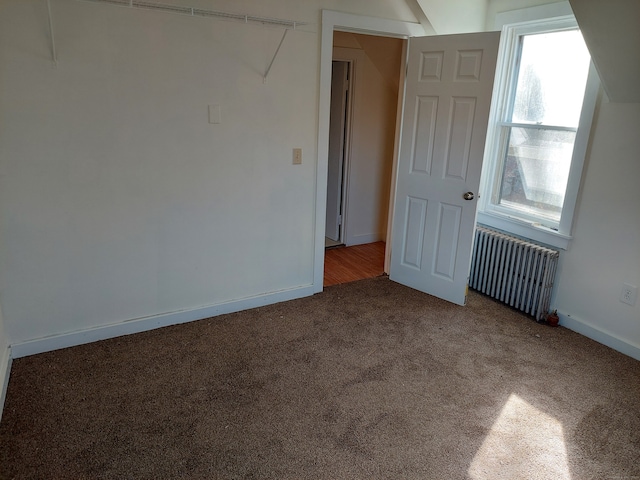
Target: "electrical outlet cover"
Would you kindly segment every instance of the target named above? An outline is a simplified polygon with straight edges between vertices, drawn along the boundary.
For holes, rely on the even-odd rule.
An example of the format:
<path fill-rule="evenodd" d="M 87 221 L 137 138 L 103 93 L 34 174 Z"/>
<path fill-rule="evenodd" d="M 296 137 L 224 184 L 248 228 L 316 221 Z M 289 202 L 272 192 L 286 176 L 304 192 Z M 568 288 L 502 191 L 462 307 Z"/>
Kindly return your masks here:
<path fill-rule="evenodd" d="M 628 304 L 632 306 L 636 303 L 638 291 L 637 287 L 629 284 L 624 283 L 622 288 L 620 300 L 622 302 Z"/>

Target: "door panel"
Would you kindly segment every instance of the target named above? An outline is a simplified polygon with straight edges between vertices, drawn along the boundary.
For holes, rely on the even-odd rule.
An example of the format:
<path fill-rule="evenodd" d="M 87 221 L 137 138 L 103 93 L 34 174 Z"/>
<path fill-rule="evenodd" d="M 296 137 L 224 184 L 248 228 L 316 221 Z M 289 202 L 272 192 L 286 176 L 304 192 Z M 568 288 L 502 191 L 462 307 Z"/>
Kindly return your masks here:
<path fill-rule="evenodd" d="M 435 135 L 436 115 L 438 108 L 438 97 L 431 97 L 419 96 L 417 99 L 417 119 L 413 127 L 413 133 L 412 172 L 415 173 L 421 172 L 430 175 L 433 155 L 433 148 Z"/>
<path fill-rule="evenodd" d="M 461 305 L 465 303 L 476 213 L 476 205 L 499 39 L 499 32 L 414 38 L 409 41 L 408 65 L 397 177 L 390 272 L 390 279 Z M 464 192 L 474 192 L 475 198 L 469 201 L 463 198 Z"/>
<path fill-rule="evenodd" d="M 411 268 L 420 269 L 422 255 L 423 251 L 424 223 L 426 218 L 427 204 L 426 200 L 417 198 L 407 197 L 407 202 L 405 226 L 404 239 L 404 246 L 403 265 Z"/>
<path fill-rule="evenodd" d="M 448 149 L 445 159 L 446 165 L 446 177 L 465 181 L 467 175 L 471 145 L 470 144 L 475 114 L 476 98 L 457 98 L 453 97 L 451 103 L 451 107 L 450 124 L 448 130 L 448 139 L 447 143 Z"/>
<path fill-rule="evenodd" d="M 459 206 L 440 203 L 439 208 L 440 208 L 439 217 L 439 221 L 437 229 L 437 241 L 436 250 L 434 255 L 436 262 L 434 273 L 447 280 L 453 281 L 457 249 L 456 249 L 462 210 Z"/>

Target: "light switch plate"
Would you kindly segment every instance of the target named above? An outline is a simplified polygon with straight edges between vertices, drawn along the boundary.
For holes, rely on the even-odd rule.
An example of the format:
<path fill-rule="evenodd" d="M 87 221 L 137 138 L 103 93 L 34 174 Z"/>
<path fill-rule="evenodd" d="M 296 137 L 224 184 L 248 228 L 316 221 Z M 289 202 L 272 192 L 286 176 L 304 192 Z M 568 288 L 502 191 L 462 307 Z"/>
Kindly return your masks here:
<path fill-rule="evenodd" d="M 293 151 L 293 164 L 296 165 L 302 164 L 302 149 L 300 148 L 294 148 Z"/>
<path fill-rule="evenodd" d="M 221 122 L 221 112 L 220 105 L 209 105 L 208 107 L 209 119 L 209 123 L 212 124 L 220 124 Z"/>

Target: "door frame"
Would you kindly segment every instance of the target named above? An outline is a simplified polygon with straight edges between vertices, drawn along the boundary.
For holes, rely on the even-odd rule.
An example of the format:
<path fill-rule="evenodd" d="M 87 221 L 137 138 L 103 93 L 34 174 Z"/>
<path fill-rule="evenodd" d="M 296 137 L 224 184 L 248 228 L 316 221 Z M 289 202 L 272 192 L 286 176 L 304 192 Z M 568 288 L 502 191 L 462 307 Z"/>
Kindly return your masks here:
<path fill-rule="evenodd" d="M 323 291 L 324 259 L 324 251 L 327 186 L 331 73 L 333 56 L 333 34 L 334 30 L 407 39 L 413 36 L 423 36 L 427 34 L 422 24 L 416 23 L 370 17 L 323 10 L 322 15 L 319 92 L 319 109 L 316 186 L 315 233 L 314 258 L 313 287 L 314 294 Z M 395 193 L 395 171 L 397 167 L 398 137 L 401 125 L 400 116 L 396 126 L 396 134 L 394 152 L 392 181 L 390 198 L 392 203 Z M 385 255 L 385 271 L 388 271 L 388 257 L 390 250 L 390 237 L 391 229 L 387 228 L 387 251 Z M 403 77 L 398 100 L 404 99 L 404 79 Z M 392 204 L 390 204 L 389 225 L 392 221 Z M 402 102 L 399 100 L 398 113 L 402 111 Z"/>

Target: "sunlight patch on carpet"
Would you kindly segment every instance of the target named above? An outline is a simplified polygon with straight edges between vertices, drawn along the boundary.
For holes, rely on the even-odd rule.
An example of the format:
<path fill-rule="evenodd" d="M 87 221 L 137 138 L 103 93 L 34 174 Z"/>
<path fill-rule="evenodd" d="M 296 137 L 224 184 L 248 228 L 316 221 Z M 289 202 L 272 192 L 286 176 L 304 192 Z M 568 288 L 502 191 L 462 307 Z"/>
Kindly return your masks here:
<path fill-rule="evenodd" d="M 527 478 L 553 478 L 559 480 L 571 480 L 562 426 L 559 421 L 534 407 L 516 395 L 512 393 L 500 414 L 474 458 L 468 471 L 471 478 L 475 480 Z"/>

